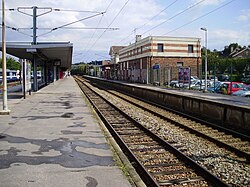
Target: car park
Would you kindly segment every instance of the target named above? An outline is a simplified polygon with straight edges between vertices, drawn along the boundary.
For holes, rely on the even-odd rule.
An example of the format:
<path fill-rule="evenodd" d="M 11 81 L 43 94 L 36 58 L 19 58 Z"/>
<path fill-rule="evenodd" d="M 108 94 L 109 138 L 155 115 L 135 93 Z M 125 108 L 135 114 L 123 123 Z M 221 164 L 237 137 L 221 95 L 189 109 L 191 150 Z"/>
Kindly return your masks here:
<path fill-rule="evenodd" d="M 224 82 L 220 87 L 218 93 L 227 94 L 225 95 L 230 95 L 232 91 L 232 93 L 233 93 L 239 90 L 242 90 L 246 85 L 244 83 L 238 82 Z"/>
<path fill-rule="evenodd" d="M 248 75 L 244 76 L 241 80 L 242 82 L 246 84 L 250 84 L 250 75 Z"/>
<path fill-rule="evenodd" d="M 210 81 L 210 85 L 207 89 L 208 92 L 215 93 L 219 93 L 220 89 L 220 87 L 223 83 L 224 82 L 217 81 L 213 82 L 215 81 Z"/>
<path fill-rule="evenodd" d="M 229 81 L 229 76 L 227 75 L 221 74 L 223 75 L 219 75 L 218 78 L 219 81 Z"/>
<path fill-rule="evenodd" d="M 196 80 L 195 82 L 191 83 L 190 88 L 194 90 L 204 90 L 205 88 L 205 80 Z M 210 85 L 210 82 L 211 81 L 207 80 L 207 89 Z"/>
<path fill-rule="evenodd" d="M 194 81 L 200 79 L 196 76 L 191 76 L 190 79 L 190 81 Z"/>
<path fill-rule="evenodd" d="M 217 77 L 213 75 L 209 75 L 208 78 L 210 81 L 218 81 L 218 77 Z"/>
<path fill-rule="evenodd" d="M 180 87 L 179 84 L 178 80 L 173 80 L 171 81 L 170 82 L 170 87 L 179 88 Z"/>
<path fill-rule="evenodd" d="M 247 86 L 246 86 L 241 90 L 239 90 L 233 93 L 232 95 L 237 96 L 246 97 L 250 98 L 250 85 Z"/>

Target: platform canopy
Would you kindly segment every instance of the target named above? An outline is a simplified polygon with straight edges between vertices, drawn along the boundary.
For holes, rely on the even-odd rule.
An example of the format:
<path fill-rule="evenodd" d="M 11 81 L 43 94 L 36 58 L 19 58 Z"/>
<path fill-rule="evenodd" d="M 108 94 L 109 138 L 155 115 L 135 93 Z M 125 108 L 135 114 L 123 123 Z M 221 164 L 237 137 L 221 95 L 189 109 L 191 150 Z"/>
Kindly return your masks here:
<path fill-rule="evenodd" d="M 60 64 L 59 66 L 62 68 L 66 69 L 70 69 L 71 68 L 72 60 L 73 44 L 69 42 L 64 42 L 44 43 L 38 43 L 35 45 L 33 45 L 29 43 L 13 43 L 15 42 L 8 43 L 7 41 L 6 46 L 6 53 L 12 55 L 21 59 L 27 59 L 32 61 L 33 59 L 33 55 L 36 54 L 37 58 L 46 62 L 54 62 L 54 61 Z"/>

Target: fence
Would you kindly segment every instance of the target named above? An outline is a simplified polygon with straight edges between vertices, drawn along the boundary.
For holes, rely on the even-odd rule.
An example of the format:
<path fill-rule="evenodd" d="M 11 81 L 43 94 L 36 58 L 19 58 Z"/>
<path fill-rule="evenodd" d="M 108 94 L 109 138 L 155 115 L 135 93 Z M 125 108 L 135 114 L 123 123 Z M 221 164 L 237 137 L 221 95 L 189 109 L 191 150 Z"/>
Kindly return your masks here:
<path fill-rule="evenodd" d="M 179 81 L 179 69 L 183 67 L 174 67 L 168 66 L 169 67 L 164 67 L 157 69 L 153 69 L 152 67 L 149 71 L 149 83 L 154 84 L 167 85 L 173 80 Z M 190 76 L 196 76 L 200 77 L 201 74 L 201 70 L 197 70 L 197 66 L 191 66 L 189 67 L 184 67 L 185 68 L 190 68 Z"/>

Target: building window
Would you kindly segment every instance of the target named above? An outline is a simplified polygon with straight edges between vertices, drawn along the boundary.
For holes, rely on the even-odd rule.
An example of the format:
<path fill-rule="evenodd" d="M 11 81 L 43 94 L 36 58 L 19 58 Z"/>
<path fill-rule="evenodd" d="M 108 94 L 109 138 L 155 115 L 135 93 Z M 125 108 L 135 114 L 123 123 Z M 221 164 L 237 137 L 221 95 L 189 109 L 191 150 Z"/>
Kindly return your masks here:
<path fill-rule="evenodd" d="M 177 62 L 177 67 L 182 67 L 183 66 L 183 62 Z"/>
<path fill-rule="evenodd" d="M 193 45 L 188 45 L 188 53 L 193 53 Z"/>
<path fill-rule="evenodd" d="M 164 52 L 164 45 L 159 43 L 158 45 L 157 43 L 157 52 Z"/>

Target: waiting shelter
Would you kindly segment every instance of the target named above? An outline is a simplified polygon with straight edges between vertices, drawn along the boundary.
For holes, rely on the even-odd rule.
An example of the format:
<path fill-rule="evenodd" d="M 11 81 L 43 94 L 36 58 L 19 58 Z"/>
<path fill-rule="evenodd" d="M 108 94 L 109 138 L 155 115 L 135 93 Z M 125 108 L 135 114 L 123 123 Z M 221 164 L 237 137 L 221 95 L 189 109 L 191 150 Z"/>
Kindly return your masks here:
<path fill-rule="evenodd" d="M 20 59 L 26 59 L 32 62 L 32 68 L 31 68 L 33 76 L 32 90 L 37 91 L 41 87 L 48 84 L 48 83 L 53 82 L 63 77 L 65 72 L 71 68 L 72 60 L 73 44 L 69 42 L 37 42 L 35 45 L 30 43 L 16 42 L 6 42 L 6 53 L 19 58 Z M 42 77 L 38 76 L 38 72 L 41 72 Z"/>

